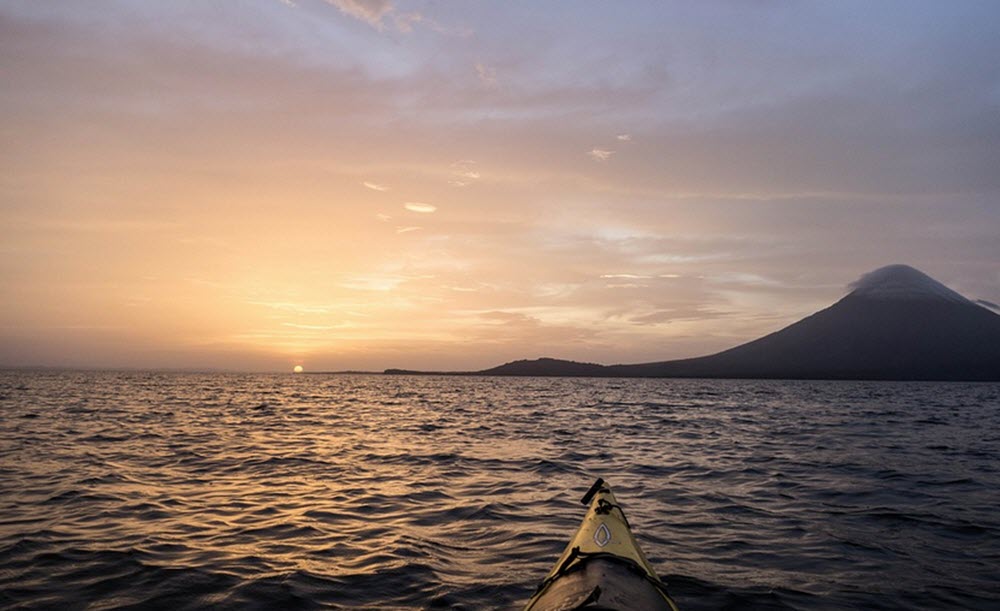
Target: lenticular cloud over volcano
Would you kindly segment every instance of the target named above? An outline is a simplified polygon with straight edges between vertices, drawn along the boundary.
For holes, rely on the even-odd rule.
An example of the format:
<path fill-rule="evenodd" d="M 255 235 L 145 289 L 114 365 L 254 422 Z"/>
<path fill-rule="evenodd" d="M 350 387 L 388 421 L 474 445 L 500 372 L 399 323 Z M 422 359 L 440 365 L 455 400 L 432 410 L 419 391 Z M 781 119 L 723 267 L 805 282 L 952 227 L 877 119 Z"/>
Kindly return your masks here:
<path fill-rule="evenodd" d="M 968 299 L 918 270 L 910 266 L 902 264 L 894 264 L 877 269 L 865 274 L 849 285 L 853 295 L 881 299 L 942 299 L 955 302 L 969 303 Z"/>

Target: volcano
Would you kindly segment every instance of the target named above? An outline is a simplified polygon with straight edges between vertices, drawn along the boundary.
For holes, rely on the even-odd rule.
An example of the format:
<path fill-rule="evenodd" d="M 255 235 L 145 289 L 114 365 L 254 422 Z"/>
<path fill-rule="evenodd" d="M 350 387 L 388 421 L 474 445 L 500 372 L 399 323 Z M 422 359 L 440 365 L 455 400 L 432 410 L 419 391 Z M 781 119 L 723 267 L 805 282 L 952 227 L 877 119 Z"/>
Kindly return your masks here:
<path fill-rule="evenodd" d="M 628 365 L 572 367 L 573 362 L 548 359 L 511 363 L 478 373 L 492 375 L 578 375 L 601 376 L 814 379 L 1000 381 L 1000 315 L 966 298 L 914 268 L 904 265 L 892 265 L 870 272 L 851 285 L 851 292 L 833 305 L 772 334 L 713 355 L 680 360 Z"/>

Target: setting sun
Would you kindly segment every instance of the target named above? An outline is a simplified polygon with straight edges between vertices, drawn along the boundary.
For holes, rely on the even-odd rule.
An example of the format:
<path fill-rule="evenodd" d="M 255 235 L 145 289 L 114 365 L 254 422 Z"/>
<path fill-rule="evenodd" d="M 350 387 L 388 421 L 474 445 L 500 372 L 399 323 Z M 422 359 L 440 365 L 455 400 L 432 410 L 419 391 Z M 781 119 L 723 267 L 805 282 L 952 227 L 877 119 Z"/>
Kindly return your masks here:
<path fill-rule="evenodd" d="M 293 372 L 296 373 L 301 373 L 303 372 L 303 368 L 301 365 L 297 365 L 293 368 Z"/>

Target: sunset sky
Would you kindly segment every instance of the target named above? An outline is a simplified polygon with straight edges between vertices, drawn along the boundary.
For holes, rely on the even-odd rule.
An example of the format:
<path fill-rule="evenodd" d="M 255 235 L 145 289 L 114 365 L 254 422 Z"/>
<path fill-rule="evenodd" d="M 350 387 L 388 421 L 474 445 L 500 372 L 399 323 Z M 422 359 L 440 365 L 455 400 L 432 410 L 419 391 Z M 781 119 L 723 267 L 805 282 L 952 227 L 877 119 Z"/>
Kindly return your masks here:
<path fill-rule="evenodd" d="M 907 262 L 972 299 L 1000 300 L 1000 2 L 805 2 L 777 0 L 670 2 L 408 2 L 403 0 L 101 1 L 0 1 L 0 365 L 306 370 L 407 368 L 474 369 L 541 355 L 614 364 L 709 354 L 773 331 L 835 301 L 859 275 L 886 264 Z"/>

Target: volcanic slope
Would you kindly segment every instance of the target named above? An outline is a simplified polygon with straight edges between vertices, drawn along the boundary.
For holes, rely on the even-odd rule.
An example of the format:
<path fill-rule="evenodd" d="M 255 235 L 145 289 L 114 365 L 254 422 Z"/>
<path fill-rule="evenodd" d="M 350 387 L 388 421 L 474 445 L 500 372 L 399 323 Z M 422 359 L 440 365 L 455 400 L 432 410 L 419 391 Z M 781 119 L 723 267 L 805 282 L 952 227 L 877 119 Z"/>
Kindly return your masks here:
<path fill-rule="evenodd" d="M 1000 315 L 964 297 L 914 268 L 904 265 L 891 265 L 868 273 L 851 285 L 851 292 L 833 305 L 770 335 L 710 356 L 662 362 L 608 367 L 606 375 L 683 377 L 782 378 L 926 380 L 1000 380 Z"/>

